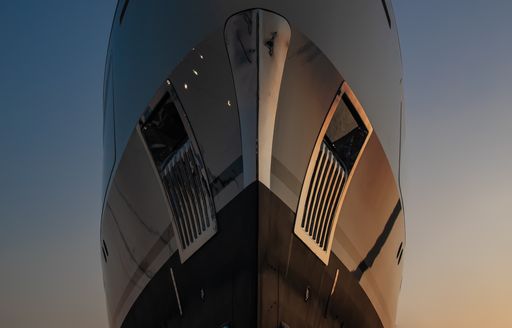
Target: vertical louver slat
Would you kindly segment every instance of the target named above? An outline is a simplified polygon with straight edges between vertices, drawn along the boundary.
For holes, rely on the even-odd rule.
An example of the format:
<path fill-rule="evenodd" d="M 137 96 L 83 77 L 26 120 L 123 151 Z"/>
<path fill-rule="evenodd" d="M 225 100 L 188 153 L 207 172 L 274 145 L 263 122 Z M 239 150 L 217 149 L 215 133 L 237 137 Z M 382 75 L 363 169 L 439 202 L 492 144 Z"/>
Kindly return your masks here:
<path fill-rule="evenodd" d="M 187 258 L 211 237 L 216 232 L 215 217 L 215 213 L 213 200 L 209 191 L 209 186 L 207 182 L 204 167 L 200 158 L 189 139 L 186 143 L 176 150 L 162 171 L 162 177 L 169 196 L 169 202 L 173 216 L 174 225 L 178 233 L 180 245 L 180 252 L 184 253 L 182 260 Z"/>

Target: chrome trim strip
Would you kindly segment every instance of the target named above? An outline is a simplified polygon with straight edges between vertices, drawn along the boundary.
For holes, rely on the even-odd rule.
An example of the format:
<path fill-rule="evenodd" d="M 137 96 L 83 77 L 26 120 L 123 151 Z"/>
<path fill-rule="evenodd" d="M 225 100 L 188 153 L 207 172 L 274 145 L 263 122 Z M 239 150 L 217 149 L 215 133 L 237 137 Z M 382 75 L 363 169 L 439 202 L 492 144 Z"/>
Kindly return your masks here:
<path fill-rule="evenodd" d="M 175 294 L 178 306 L 178 308 L 180 316 L 183 315 L 180 299 L 179 294 L 172 267 L 171 266 L 170 271 L 171 277 Z"/>

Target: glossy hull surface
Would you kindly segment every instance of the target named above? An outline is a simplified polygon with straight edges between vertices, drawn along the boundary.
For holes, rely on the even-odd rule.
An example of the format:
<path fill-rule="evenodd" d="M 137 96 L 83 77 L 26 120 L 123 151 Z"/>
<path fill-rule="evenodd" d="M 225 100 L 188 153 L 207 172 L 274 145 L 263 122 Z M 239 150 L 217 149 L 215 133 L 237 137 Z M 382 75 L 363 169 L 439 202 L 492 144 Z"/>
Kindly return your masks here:
<path fill-rule="evenodd" d="M 101 245 L 104 282 L 111 327 L 390 327 L 394 325 L 405 247 L 404 215 L 398 184 L 402 117 L 400 52 L 391 10 L 384 1 L 351 2 L 328 2 L 324 5 L 279 1 L 254 4 L 249 1 L 177 3 L 165 1 L 120 1 L 113 25 L 106 68 L 104 109 L 105 195 L 101 227 Z"/>

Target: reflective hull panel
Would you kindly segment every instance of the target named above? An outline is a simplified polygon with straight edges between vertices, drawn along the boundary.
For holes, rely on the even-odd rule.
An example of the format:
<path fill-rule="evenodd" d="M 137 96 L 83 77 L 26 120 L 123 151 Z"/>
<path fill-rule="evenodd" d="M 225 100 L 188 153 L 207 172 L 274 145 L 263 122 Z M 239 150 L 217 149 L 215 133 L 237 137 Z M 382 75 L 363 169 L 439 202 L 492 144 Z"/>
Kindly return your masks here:
<path fill-rule="evenodd" d="M 313 6 L 319 16 L 306 20 L 313 13 L 282 0 L 262 8 L 247 1 L 211 5 L 197 0 L 198 9 L 162 1 L 147 3 L 120 0 L 113 25 L 106 68 L 104 114 L 105 188 L 101 227 L 101 246 L 104 284 L 111 327 L 390 327 L 394 325 L 405 247 L 404 217 L 398 181 L 401 131 L 401 75 L 398 43 L 388 9 L 372 5 L 328 3 L 325 7 Z M 368 48 L 382 46 L 380 53 L 354 55 L 363 45 Z M 332 33 L 349 12 L 351 26 Z M 190 17 L 188 25 L 180 25 L 176 10 Z M 325 24 L 332 14 L 328 9 L 340 11 L 341 16 Z M 359 20 L 368 22 L 364 29 Z"/>

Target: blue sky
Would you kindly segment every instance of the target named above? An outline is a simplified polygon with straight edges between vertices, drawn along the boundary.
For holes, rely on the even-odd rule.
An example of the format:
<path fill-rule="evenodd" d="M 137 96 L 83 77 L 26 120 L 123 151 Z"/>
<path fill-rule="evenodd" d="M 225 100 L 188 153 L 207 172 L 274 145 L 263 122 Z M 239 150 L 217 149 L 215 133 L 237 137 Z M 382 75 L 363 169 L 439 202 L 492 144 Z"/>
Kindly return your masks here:
<path fill-rule="evenodd" d="M 511 307 L 512 283 L 510 276 L 512 265 L 510 253 L 512 246 L 512 193 L 510 186 L 512 179 L 512 129 L 509 124 L 512 120 L 512 2 L 505 0 L 442 1 L 438 0 L 423 1 L 395 0 L 394 5 L 397 17 L 403 57 L 406 116 L 406 135 L 403 185 L 406 211 L 407 245 L 404 278 L 397 327 L 512 327 Z"/>
<path fill-rule="evenodd" d="M 406 116 L 406 137 L 402 178 L 407 225 L 407 242 L 404 278 L 397 327 L 512 327 L 511 307 L 512 281 L 509 277 L 512 267 L 512 215 L 510 183 L 512 179 L 512 107 L 512 2 L 508 0 L 459 0 L 445 1 L 394 0 L 403 55 Z M 99 228 L 101 184 L 101 104 L 104 60 L 115 1 L 48 1 L 4 1 L 0 7 L 0 106 L 3 122 L 0 134 L 0 323 L 3 327 L 106 327 L 106 315 L 100 265 Z"/>
<path fill-rule="evenodd" d="M 3 122 L 0 134 L 0 255 L 2 266 L 0 275 L 0 325 L 6 327 L 106 327 L 106 311 L 101 277 L 99 245 L 99 226 L 101 183 L 101 125 L 103 69 L 110 25 L 115 6 L 115 1 L 3 1 L 0 7 L 0 39 L 2 43 L 0 54 L 0 106 Z"/>

